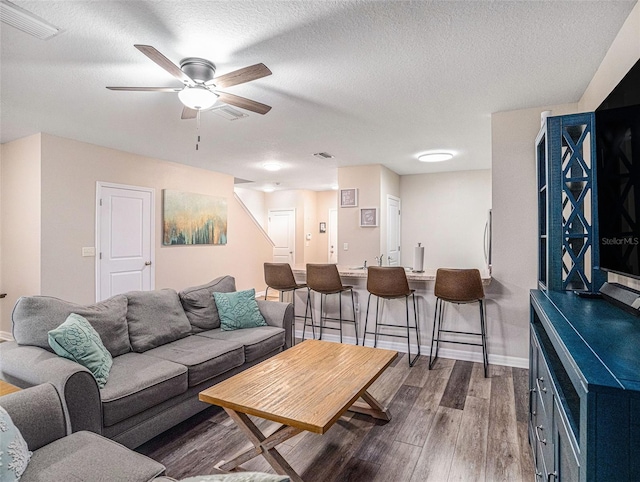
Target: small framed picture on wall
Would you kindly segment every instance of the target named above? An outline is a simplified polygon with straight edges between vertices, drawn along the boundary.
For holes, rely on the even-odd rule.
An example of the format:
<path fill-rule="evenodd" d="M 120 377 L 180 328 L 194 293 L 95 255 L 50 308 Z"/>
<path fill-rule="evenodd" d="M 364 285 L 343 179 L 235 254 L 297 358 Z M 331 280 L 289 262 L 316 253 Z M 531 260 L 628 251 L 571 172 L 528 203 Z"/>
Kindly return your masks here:
<path fill-rule="evenodd" d="M 360 227 L 378 227 L 378 218 L 377 214 L 378 212 L 377 208 L 360 208 Z"/>
<path fill-rule="evenodd" d="M 340 189 L 340 207 L 358 207 L 358 192 L 357 188 L 351 188 L 347 189 Z"/>

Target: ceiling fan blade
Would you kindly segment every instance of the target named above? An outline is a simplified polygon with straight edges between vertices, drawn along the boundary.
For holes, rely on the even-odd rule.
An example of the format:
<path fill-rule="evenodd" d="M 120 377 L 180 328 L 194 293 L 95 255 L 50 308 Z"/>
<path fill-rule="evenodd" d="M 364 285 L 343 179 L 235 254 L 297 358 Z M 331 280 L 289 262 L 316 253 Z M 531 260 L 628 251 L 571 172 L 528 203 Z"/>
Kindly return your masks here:
<path fill-rule="evenodd" d="M 172 93 L 179 92 L 183 89 L 181 88 L 157 87 L 109 87 L 108 85 L 107 89 L 117 91 L 142 91 L 165 92 L 170 92 Z"/>
<path fill-rule="evenodd" d="M 176 65 L 155 48 L 151 46 L 135 44 L 134 46 L 151 60 L 164 69 L 169 73 L 185 84 L 193 85 L 196 83 L 188 76 Z"/>
<path fill-rule="evenodd" d="M 191 109 L 185 106 L 182 112 L 181 119 L 185 120 L 188 119 L 195 119 L 197 116 L 197 110 Z"/>
<path fill-rule="evenodd" d="M 264 64 L 260 63 L 225 74 L 215 78 L 211 81 L 219 88 L 224 88 L 244 83 L 258 79 L 273 74 Z"/>
<path fill-rule="evenodd" d="M 219 96 L 218 100 L 225 103 L 247 110 L 260 114 L 264 115 L 271 110 L 271 106 L 266 105 L 249 99 L 222 92 L 216 92 Z"/>

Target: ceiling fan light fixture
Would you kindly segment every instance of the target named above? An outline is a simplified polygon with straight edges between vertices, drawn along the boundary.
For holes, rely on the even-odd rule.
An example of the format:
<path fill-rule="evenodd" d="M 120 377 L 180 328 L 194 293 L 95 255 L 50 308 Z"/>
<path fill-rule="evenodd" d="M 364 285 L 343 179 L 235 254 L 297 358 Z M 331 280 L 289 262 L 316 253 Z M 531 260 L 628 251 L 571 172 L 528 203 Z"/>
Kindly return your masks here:
<path fill-rule="evenodd" d="M 178 94 L 180 101 L 187 107 L 194 110 L 203 110 L 212 107 L 216 102 L 219 96 L 205 87 L 198 85 L 194 86 L 185 86 Z"/>
<path fill-rule="evenodd" d="M 440 162 L 449 160 L 453 158 L 453 154 L 448 152 L 432 152 L 426 153 L 418 156 L 418 160 L 422 162 Z"/>

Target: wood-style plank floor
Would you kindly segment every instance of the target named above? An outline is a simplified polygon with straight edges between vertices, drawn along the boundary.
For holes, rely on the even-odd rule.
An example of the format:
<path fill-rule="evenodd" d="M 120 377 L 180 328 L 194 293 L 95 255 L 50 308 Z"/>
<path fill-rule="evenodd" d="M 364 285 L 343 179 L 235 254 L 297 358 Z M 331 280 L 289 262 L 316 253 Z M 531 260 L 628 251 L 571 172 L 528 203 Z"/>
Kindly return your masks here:
<path fill-rule="evenodd" d="M 484 378 L 481 364 L 440 358 L 433 370 L 428 371 L 428 357 L 421 357 L 412 369 L 408 367 L 406 354 L 402 354 L 369 389 L 372 395 L 389 407 L 393 418 L 389 423 L 375 420 L 365 415 L 348 412 L 324 435 L 304 432 L 278 446 L 278 450 L 306 482 L 348 481 L 353 482 L 399 481 L 403 482 L 448 481 L 534 481 L 534 469 L 527 437 L 528 370 L 490 365 L 489 378 Z M 220 460 L 228 460 L 241 450 L 252 446 L 221 408 L 211 407 L 136 449 L 167 466 L 167 475 L 178 479 L 191 476 L 213 473 L 213 468 Z M 261 455 L 242 466 L 248 470 L 273 472 Z M 275 424 L 251 417 L 268 434 L 275 429 Z"/>

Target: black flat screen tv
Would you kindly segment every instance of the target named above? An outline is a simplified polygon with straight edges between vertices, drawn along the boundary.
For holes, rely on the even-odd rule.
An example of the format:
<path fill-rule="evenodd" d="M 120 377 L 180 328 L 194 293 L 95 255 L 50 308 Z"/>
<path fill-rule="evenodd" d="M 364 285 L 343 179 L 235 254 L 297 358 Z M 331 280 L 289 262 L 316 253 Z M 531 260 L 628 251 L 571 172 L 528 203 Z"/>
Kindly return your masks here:
<path fill-rule="evenodd" d="M 596 110 L 597 186 L 599 231 L 599 268 L 605 270 L 640 279 L 640 59 L 611 93 Z"/>

